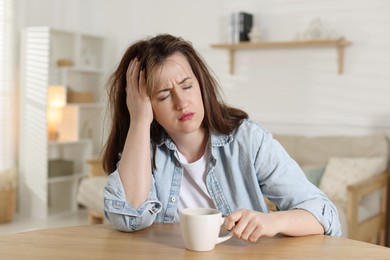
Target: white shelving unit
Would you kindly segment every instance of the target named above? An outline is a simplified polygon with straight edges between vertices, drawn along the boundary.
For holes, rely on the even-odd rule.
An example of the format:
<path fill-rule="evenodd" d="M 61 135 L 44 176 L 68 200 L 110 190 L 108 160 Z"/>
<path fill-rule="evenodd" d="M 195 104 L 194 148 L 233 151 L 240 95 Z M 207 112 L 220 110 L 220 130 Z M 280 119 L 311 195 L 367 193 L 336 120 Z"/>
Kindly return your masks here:
<path fill-rule="evenodd" d="M 20 183 L 19 210 L 21 214 L 34 217 L 45 218 L 50 215 L 74 211 L 78 208 L 76 198 L 79 181 L 87 175 L 88 169 L 86 161 L 93 158 L 99 153 L 102 146 L 103 117 L 104 109 L 101 93 L 104 93 L 103 75 L 104 37 L 54 29 L 47 27 L 28 27 L 22 32 L 21 55 L 20 127 Z M 61 135 L 58 140 L 49 141 L 48 128 L 48 89 L 50 85 L 65 86 L 70 93 L 88 93 L 94 99 L 88 101 L 68 100 L 62 111 L 72 111 L 72 116 L 63 121 L 59 131 Z M 58 176 L 52 176 L 49 171 L 49 164 L 50 160 L 60 160 L 72 163 L 71 172 Z M 67 127 L 72 129 L 72 138 L 64 134 Z"/>

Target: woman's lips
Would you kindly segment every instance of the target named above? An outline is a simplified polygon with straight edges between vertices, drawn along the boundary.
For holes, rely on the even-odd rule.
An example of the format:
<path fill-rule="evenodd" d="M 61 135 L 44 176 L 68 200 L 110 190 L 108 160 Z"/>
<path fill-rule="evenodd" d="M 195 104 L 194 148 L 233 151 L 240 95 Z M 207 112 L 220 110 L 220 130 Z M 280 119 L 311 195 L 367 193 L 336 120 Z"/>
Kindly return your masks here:
<path fill-rule="evenodd" d="M 185 113 L 187 114 L 183 114 L 179 119 L 181 121 L 185 121 L 189 120 L 193 118 L 194 113 Z"/>

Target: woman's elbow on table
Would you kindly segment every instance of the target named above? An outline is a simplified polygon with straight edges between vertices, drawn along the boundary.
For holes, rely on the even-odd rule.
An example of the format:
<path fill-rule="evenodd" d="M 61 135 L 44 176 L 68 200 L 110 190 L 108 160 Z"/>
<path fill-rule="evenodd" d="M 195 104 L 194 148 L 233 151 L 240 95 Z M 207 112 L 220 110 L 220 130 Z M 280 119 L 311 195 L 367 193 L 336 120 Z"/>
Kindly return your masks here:
<path fill-rule="evenodd" d="M 117 229 L 124 232 L 132 232 L 144 229 L 144 228 L 148 227 L 153 224 L 155 218 L 152 217 L 152 216 L 145 218 L 141 216 L 132 216 L 120 214 L 112 212 L 105 211 L 105 215 L 106 217 L 113 226 Z"/>

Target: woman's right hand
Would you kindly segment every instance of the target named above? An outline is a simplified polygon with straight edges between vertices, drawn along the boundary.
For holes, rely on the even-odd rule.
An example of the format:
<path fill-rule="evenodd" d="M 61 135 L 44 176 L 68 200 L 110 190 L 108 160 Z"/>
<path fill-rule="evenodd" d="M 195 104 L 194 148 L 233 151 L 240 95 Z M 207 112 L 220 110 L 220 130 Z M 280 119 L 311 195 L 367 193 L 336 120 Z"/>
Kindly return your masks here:
<path fill-rule="evenodd" d="M 126 82 L 127 80 L 126 91 L 127 96 L 126 98 L 126 102 L 131 118 L 131 122 L 146 122 L 150 124 L 153 120 L 153 112 L 151 103 L 150 98 L 146 93 L 146 86 L 145 71 L 140 69 L 140 61 L 137 59 L 133 59 L 130 63 L 126 73 Z"/>

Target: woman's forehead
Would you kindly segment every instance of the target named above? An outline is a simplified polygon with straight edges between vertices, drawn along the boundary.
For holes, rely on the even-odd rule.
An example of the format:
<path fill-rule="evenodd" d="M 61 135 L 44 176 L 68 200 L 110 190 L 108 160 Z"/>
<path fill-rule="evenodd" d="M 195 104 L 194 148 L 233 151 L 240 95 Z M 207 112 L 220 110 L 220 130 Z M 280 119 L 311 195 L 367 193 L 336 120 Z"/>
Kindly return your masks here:
<path fill-rule="evenodd" d="M 173 84 L 180 84 L 184 79 L 188 78 L 192 78 L 194 75 L 192 71 L 191 67 L 185 56 L 180 53 L 175 53 L 167 58 L 163 63 L 157 70 L 155 76 L 156 74 L 155 83 L 155 88 L 159 89 L 159 88 L 171 86 Z"/>

